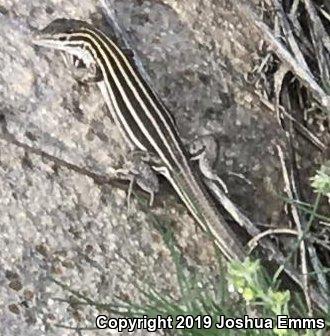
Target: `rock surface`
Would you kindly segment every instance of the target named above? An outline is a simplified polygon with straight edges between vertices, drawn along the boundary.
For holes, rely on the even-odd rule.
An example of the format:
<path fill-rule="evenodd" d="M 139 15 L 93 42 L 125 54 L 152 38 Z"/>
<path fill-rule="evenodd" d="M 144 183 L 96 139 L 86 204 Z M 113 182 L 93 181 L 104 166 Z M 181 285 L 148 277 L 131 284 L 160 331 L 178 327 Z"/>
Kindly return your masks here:
<path fill-rule="evenodd" d="M 66 17 L 101 22 L 100 3 L 94 0 L 0 1 L 0 111 L 1 117 L 0 148 L 0 323 L 2 335 L 75 335 L 75 331 L 56 328 L 55 324 L 93 327 L 96 311 L 89 307 L 77 309 L 54 299 L 69 296 L 47 278 L 52 276 L 102 302 L 111 302 L 115 294 L 138 300 L 138 293 L 131 280 L 148 278 L 157 288 L 176 292 L 174 267 L 159 233 L 152 226 L 147 212 L 143 211 L 134 198 L 128 211 L 125 191 L 106 185 L 96 184 L 90 177 L 64 166 L 54 157 L 96 173 L 106 175 L 113 167 L 121 164 L 126 151 L 119 133 L 108 116 L 101 95 L 96 86 L 79 85 L 70 75 L 59 54 L 32 46 L 31 40 L 34 30 L 42 28 L 55 18 Z M 173 112 L 181 135 L 187 141 L 197 136 L 214 134 L 219 143 L 217 171 L 227 183 L 232 198 L 255 221 L 266 224 L 274 224 L 280 219 L 280 203 L 272 194 L 273 186 L 279 183 L 281 176 L 272 141 L 277 131 L 275 117 L 255 106 L 242 77 L 253 65 L 257 43 L 249 29 L 242 24 L 227 0 L 174 0 L 140 1 L 114 0 L 118 20 L 125 29 L 131 44 L 142 60 L 156 90 Z M 176 197 L 169 193 L 151 211 L 158 216 L 168 216 L 174 222 L 181 246 L 193 262 L 208 269 L 212 268 L 212 250 L 204 237 L 181 205 L 175 205 Z M 48 158 L 32 152 L 29 147 L 50 154 Z M 89 331 L 94 335 L 108 335 L 109 331 Z M 244 174 L 250 183 L 230 173 Z M 143 330 L 134 334 L 147 335 Z"/>

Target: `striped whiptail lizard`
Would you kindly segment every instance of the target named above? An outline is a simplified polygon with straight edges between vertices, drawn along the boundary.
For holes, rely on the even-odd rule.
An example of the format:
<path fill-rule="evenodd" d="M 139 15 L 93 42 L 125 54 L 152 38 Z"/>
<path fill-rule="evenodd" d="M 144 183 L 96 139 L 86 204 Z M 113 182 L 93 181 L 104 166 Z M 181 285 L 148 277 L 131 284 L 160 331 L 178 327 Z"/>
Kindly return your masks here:
<path fill-rule="evenodd" d="M 203 230 L 210 233 L 216 245 L 228 260 L 243 260 L 246 254 L 242 245 L 217 209 L 203 183 L 198 171 L 194 170 L 184 146 L 179 136 L 173 117 L 155 93 L 141 75 L 134 63 L 118 45 L 104 33 L 83 21 L 63 19 L 57 19 L 48 25 L 36 38 L 34 44 L 63 51 L 68 53 L 84 63 L 86 67 L 93 70 L 105 101 L 109 109 L 111 115 L 131 150 L 137 150 L 149 157 L 151 166 L 154 171 L 163 175 L 170 183 L 193 217 Z"/>

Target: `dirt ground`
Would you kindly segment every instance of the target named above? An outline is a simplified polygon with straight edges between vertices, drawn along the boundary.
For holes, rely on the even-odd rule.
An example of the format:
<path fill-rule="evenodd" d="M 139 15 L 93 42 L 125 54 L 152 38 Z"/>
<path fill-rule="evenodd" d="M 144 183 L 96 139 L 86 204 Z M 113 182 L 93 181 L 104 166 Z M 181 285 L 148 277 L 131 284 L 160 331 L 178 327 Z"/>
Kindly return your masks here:
<path fill-rule="evenodd" d="M 66 295 L 59 287 L 47 280 L 47 276 L 51 275 L 92 297 L 109 303 L 115 294 L 138 299 L 131 279 L 148 277 L 160 289 L 175 291 L 174 267 L 159 234 L 150 224 L 148 217 L 133 197 L 131 207 L 127 209 L 125 190 L 94 183 L 93 179 L 61 165 L 61 161 L 34 154 L 26 146 L 43 151 L 56 158 L 101 174 L 107 174 L 109 167 L 120 166 L 126 151 L 118 131 L 108 117 L 105 105 L 96 86 L 79 85 L 69 74 L 59 54 L 34 47 L 30 41 L 34 31 L 42 28 L 55 18 L 63 17 L 90 20 L 102 26 L 100 2 L 91 0 L 82 1 L 0 0 L 0 112 L 1 116 L 0 159 L 0 322 L 2 335 L 75 335 L 73 331 L 54 328 L 54 323 L 92 325 L 97 312 L 90 308 L 75 309 L 54 299 Z M 212 134 L 218 142 L 218 157 L 215 167 L 216 171 L 227 184 L 230 198 L 254 221 L 262 225 L 280 225 L 283 211 L 282 202 L 276 195 L 282 188 L 282 173 L 274 145 L 282 137 L 274 114 L 258 104 L 245 82 L 244 77 L 258 61 L 259 38 L 241 20 L 228 0 L 180 0 L 134 1 L 114 0 L 118 20 L 124 28 L 133 48 L 140 57 L 155 89 L 172 111 L 183 139 L 188 142 L 195 137 Z M 156 205 L 149 210 L 161 218 L 168 215 L 174 224 L 181 245 L 193 263 L 212 270 L 213 252 L 206 238 L 195 226 L 194 222 L 168 187 L 165 192 L 160 191 Z M 92 331 L 96 335 L 109 333 Z"/>

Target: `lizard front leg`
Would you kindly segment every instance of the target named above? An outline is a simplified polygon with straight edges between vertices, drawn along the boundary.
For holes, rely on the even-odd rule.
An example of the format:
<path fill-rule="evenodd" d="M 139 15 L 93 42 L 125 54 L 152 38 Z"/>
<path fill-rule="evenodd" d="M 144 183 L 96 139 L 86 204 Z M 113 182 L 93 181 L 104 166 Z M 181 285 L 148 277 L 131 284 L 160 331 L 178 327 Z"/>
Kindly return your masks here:
<path fill-rule="evenodd" d="M 100 70 L 95 63 L 91 62 L 90 64 L 85 64 L 81 59 L 74 55 L 63 52 L 61 55 L 63 59 L 65 64 L 69 70 L 74 79 L 78 82 L 84 84 L 93 83 L 97 83 L 103 80 L 102 74 Z"/>

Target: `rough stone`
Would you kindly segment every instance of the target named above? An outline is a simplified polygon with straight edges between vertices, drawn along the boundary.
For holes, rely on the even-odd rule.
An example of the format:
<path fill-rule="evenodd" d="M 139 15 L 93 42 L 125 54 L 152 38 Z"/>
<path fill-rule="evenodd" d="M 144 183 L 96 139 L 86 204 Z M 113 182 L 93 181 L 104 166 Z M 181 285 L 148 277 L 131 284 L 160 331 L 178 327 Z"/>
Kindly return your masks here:
<path fill-rule="evenodd" d="M 92 178 L 30 151 L 27 146 L 43 151 L 52 156 L 99 174 L 107 174 L 110 168 L 120 165 L 126 151 L 119 133 L 108 115 L 101 95 L 96 86 L 79 85 L 68 72 L 59 54 L 33 46 L 31 40 L 35 30 L 42 28 L 55 18 L 66 17 L 87 20 L 100 18 L 100 3 L 92 0 L 46 0 L 2 0 L 0 7 L 0 111 L 1 118 L 0 157 L 0 318 L 1 333 L 5 336 L 22 335 L 75 335 L 75 331 L 57 328 L 55 324 L 92 327 L 97 313 L 93 307 L 73 308 L 65 302 L 58 302 L 56 298 L 70 296 L 48 278 L 51 276 L 101 302 L 110 302 L 116 296 L 139 300 L 138 292 L 131 279 L 149 279 L 160 291 L 165 289 L 177 294 L 177 286 L 170 254 L 149 217 L 149 212 L 161 219 L 167 216 L 174 222 L 179 242 L 190 260 L 201 268 L 212 269 L 214 261 L 212 249 L 191 218 L 170 192 L 153 208 L 145 212 L 134 198 L 129 211 L 126 202 L 126 194 L 123 190 L 93 182 Z M 219 144 L 219 157 L 216 169 L 228 186 L 232 198 L 256 221 L 269 224 L 278 220 L 279 203 L 270 191 L 269 180 L 276 186 L 281 178 L 277 159 L 269 148 L 276 133 L 276 116 L 267 115 L 254 104 L 240 79 L 252 66 L 256 41 L 245 26 L 238 19 L 228 1 L 196 0 L 174 0 L 140 1 L 114 0 L 116 15 L 125 29 L 131 44 L 142 60 L 156 90 L 173 112 L 181 135 L 187 141 L 196 136 L 214 134 Z M 228 173 L 230 169 L 233 173 L 244 174 L 251 184 Z M 109 335 L 109 331 L 92 331 L 92 335 Z M 10 140 L 4 131 L 4 126 L 11 135 Z M 134 335 L 148 335 L 143 330 Z"/>

